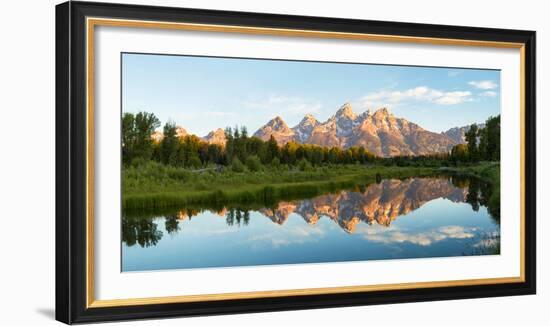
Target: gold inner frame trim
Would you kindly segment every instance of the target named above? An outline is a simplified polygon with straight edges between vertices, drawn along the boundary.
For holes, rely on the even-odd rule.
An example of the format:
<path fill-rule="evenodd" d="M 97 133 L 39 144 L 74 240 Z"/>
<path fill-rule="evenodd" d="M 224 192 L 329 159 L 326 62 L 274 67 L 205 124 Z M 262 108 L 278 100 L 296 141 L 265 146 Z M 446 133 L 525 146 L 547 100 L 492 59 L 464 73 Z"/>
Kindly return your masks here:
<path fill-rule="evenodd" d="M 514 283 L 525 282 L 525 87 L 525 44 L 521 43 L 439 38 L 336 32 L 293 29 L 270 28 L 242 26 L 167 22 L 87 17 L 86 22 L 86 82 L 87 96 L 86 100 L 87 134 L 86 190 L 87 194 L 86 237 L 86 308 L 94 308 L 207 301 L 312 295 L 426 288 Z M 510 277 L 419 282 L 316 288 L 245 292 L 173 296 L 136 298 L 105 300 L 96 300 L 94 294 L 94 127 L 94 32 L 96 26 L 103 26 L 163 29 L 208 32 L 218 32 L 293 37 L 340 39 L 386 42 L 403 42 L 408 43 L 453 46 L 464 46 L 519 49 L 520 56 L 520 172 L 520 277 Z"/>
<path fill-rule="evenodd" d="M 508 278 L 474 279 L 467 280 L 469 284 L 463 284 L 463 280 L 457 281 L 424 282 L 387 284 L 377 285 L 349 286 L 320 288 L 304 289 L 261 291 L 234 293 L 207 294 L 201 295 L 174 296 L 106 300 L 98 300 L 93 302 L 90 306 L 92 308 L 156 304 L 188 302 L 207 301 L 215 301 L 235 299 L 250 299 L 262 297 L 266 298 L 271 297 L 279 297 L 301 295 L 330 294 L 395 290 L 422 288 L 434 288 L 452 286 L 494 284 L 513 283 L 518 282 L 518 277 L 510 277 Z"/>

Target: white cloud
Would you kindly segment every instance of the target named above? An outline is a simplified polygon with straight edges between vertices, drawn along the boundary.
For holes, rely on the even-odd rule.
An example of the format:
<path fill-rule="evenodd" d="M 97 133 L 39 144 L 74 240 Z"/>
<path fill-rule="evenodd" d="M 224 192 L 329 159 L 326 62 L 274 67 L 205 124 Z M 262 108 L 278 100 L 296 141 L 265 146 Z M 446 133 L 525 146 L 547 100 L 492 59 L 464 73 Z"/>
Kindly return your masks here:
<path fill-rule="evenodd" d="M 453 105 L 462 103 L 470 100 L 471 92 L 467 91 L 456 91 L 452 92 L 448 92 L 444 93 L 444 95 L 436 99 L 435 100 L 434 102 L 439 104 L 446 105 Z"/>
<path fill-rule="evenodd" d="M 496 97 L 497 95 L 498 94 L 494 91 L 485 91 L 480 94 L 480 96 L 487 97 Z"/>
<path fill-rule="evenodd" d="M 476 228 L 467 228 L 460 226 L 443 226 L 445 227 L 441 227 L 437 230 L 440 232 L 448 238 L 459 239 L 471 238 L 475 235 L 471 232 L 477 230 Z"/>
<path fill-rule="evenodd" d="M 357 232 L 363 234 L 365 239 L 371 241 L 385 244 L 402 243 L 406 242 L 422 246 L 428 246 L 434 243 L 448 239 L 469 239 L 475 237 L 476 228 L 467 228 L 460 226 L 446 226 L 417 233 L 404 230 L 402 231 L 394 227 L 386 228 L 372 225 Z"/>
<path fill-rule="evenodd" d="M 309 225 L 301 226 L 295 226 L 283 225 L 285 229 L 280 231 L 278 230 L 263 234 L 256 234 L 246 239 L 252 244 L 253 248 L 259 248 L 267 245 L 274 248 L 277 248 L 294 244 L 300 244 L 314 242 L 319 242 L 324 237 L 325 233 L 321 228 Z"/>
<path fill-rule="evenodd" d="M 468 84 L 476 88 L 485 90 L 494 89 L 498 87 L 498 86 L 494 81 L 490 80 L 483 80 L 479 81 L 470 81 Z"/>
<path fill-rule="evenodd" d="M 448 92 L 430 88 L 425 86 L 420 86 L 418 87 L 409 89 L 402 91 L 386 91 L 386 90 L 370 93 L 363 97 L 359 101 L 359 106 L 364 108 L 384 106 L 395 106 L 405 102 L 412 101 L 427 102 L 445 105 L 454 105 L 473 100 L 469 91 L 454 91 Z"/>

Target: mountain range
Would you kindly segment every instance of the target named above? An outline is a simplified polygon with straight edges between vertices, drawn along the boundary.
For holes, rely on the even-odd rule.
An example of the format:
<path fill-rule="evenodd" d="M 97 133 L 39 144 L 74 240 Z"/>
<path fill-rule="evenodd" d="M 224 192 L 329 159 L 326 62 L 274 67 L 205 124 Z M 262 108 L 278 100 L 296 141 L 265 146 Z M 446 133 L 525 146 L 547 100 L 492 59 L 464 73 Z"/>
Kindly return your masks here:
<path fill-rule="evenodd" d="M 278 115 L 259 128 L 253 135 L 265 141 L 269 140 L 272 135 L 281 147 L 291 141 L 303 144 L 311 144 L 329 147 L 335 146 L 345 148 L 356 146 L 364 147 L 368 151 L 378 156 L 387 157 L 403 155 L 425 155 L 437 153 L 448 152 L 454 145 L 465 142 L 464 135 L 470 126 L 456 127 L 440 133 L 431 132 L 406 119 L 394 116 L 387 108 L 383 107 L 372 113 L 368 110 L 360 114 L 356 114 L 353 110 L 351 104 L 347 103 L 342 106 L 327 120 L 323 122 L 318 121 L 313 115 L 307 114 L 295 127 L 289 127 L 285 121 Z M 212 144 L 224 145 L 226 141 L 224 129 L 218 128 L 200 139 Z M 183 137 L 189 133 L 182 127 L 178 127 L 177 132 L 178 137 Z M 152 136 L 155 141 L 162 141 L 162 133 L 157 131 Z M 477 124 L 480 128 L 484 124 Z"/>
<path fill-rule="evenodd" d="M 210 144 L 215 144 L 223 146 L 225 145 L 226 139 L 224 130 L 220 128 L 217 129 L 210 132 L 205 136 L 199 138 L 206 142 Z M 179 125 L 176 129 L 176 137 L 180 138 L 184 138 L 185 136 L 192 135 L 184 128 Z M 160 142 L 165 137 L 161 131 L 154 131 L 151 136 L 154 142 Z"/>
<path fill-rule="evenodd" d="M 439 178 L 424 178 L 426 179 L 384 180 L 379 184 L 370 185 L 360 192 L 344 191 L 338 193 L 319 196 L 315 198 L 297 201 L 287 201 L 279 202 L 276 207 L 259 209 L 259 213 L 268 218 L 274 223 L 281 225 L 285 223 L 292 214 L 296 214 L 304 219 L 307 224 L 314 225 L 323 217 L 328 218 L 338 224 L 345 232 L 354 233 L 357 224 L 361 222 L 389 227 L 392 222 L 400 216 L 406 215 L 422 206 L 426 203 L 439 198 L 443 198 L 456 203 L 465 202 L 469 189 L 455 187 L 450 180 Z M 190 217 L 188 211 L 182 211 L 177 214 L 179 220 L 184 220 Z M 228 213 L 225 208 L 215 213 L 223 217 Z"/>
<path fill-rule="evenodd" d="M 336 146 L 343 148 L 348 148 L 354 146 L 361 146 L 376 155 L 386 157 L 401 155 L 423 155 L 449 151 L 458 142 L 444 133 L 436 133 L 426 130 L 418 125 L 403 118 L 396 117 L 386 108 L 382 108 L 373 113 L 367 111 L 361 114 L 356 114 L 349 103 L 345 103 L 332 117 L 322 123 L 309 114 L 301 120 L 299 124 L 291 128 L 287 125 L 281 117 L 277 116 L 256 131 L 253 136 L 266 140 L 273 136 L 280 146 L 290 141 L 306 144 L 312 144 L 329 147 Z"/>

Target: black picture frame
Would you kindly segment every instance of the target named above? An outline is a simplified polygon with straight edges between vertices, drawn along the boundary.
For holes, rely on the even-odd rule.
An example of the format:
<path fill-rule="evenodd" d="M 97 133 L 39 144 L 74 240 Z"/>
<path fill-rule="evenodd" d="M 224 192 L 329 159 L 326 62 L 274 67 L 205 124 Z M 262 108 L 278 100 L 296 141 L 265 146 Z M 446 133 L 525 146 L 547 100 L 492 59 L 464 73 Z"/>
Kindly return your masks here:
<path fill-rule="evenodd" d="M 536 32 L 530 31 L 359 20 L 207 10 L 84 2 L 64 2 L 56 6 L 56 319 L 67 324 L 119 320 L 271 311 L 441 300 L 534 294 L 536 290 L 536 124 L 535 61 L 536 53 L 535 44 Z M 210 301 L 137 305 L 91 308 L 87 306 L 86 213 L 87 206 L 86 187 L 86 163 L 87 159 L 86 142 L 86 17 L 108 17 L 120 19 L 146 20 L 307 30 L 469 40 L 523 43 L 525 53 L 525 127 L 525 180 L 525 224 L 524 261 L 525 275 L 524 282 L 361 292 Z"/>

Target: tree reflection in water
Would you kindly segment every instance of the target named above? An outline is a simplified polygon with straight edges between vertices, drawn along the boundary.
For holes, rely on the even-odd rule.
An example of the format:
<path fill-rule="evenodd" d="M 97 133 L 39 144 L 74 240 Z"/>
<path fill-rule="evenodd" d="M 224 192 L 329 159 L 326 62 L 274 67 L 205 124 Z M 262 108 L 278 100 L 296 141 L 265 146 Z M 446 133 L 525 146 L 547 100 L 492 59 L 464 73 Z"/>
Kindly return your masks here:
<path fill-rule="evenodd" d="M 162 231 L 157 230 L 157 224 L 153 222 L 153 218 L 130 218 L 124 217 L 122 220 L 122 239 L 128 246 L 132 246 L 138 244 L 142 247 L 146 247 L 155 246 L 159 242 L 163 235 Z"/>
<path fill-rule="evenodd" d="M 178 233 L 182 227 L 182 223 L 206 211 L 225 217 L 226 224 L 230 227 L 235 226 L 247 226 L 250 221 L 250 211 L 257 211 L 275 223 L 283 225 L 291 213 L 299 215 L 310 225 L 316 224 L 320 218 L 327 217 L 334 221 L 347 233 L 353 233 L 357 224 L 361 222 L 389 227 L 395 219 L 419 208 L 427 202 L 440 198 L 444 198 L 453 202 L 467 202 L 476 213 L 482 207 L 487 207 L 489 213 L 496 224 L 500 224 L 500 202 L 490 200 L 493 190 L 490 184 L 476 178 L 461 176 L 432 178 L 412 178 L 401 180 L 378 180 L 374 184 L 358 186 L 351 190 L 347 190 L 327 194 L 304 200 L 288 201 L 281 201 L 267 208 L 260 203 L 250 203 L 233 207 L 223 207 L 218 202 L 209 207 L 188 207 L 171 213 L 161 212 L 142 214 L 134 212 L 125 212 L 122 221 L 122 240 L 128 247 L 137 244 L 142 247 L 155 246 L 163 236 L 162 231 L 157 230 L 156 217 L 164 216 L 164 227 L 167 233 L 173 235 Z"/>

